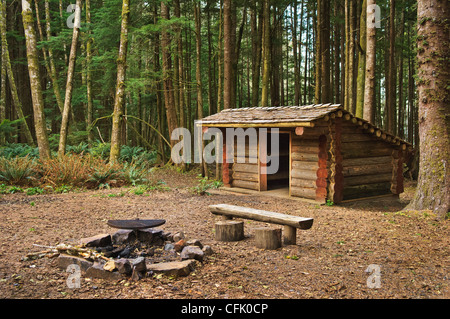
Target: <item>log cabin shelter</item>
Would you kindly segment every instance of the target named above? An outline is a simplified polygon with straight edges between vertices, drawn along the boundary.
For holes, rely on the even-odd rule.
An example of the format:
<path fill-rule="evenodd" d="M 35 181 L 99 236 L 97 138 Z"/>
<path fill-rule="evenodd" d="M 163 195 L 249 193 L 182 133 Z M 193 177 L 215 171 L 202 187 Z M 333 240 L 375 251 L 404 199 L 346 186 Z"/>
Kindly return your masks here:
<path fill-rule="evenodd" d="M 222 177 L 225 188 L 245 189 L 262 192 L 284 188 L 290 197 L 299 197 L 321 203 L 333 202 L 337 204 L 345 201 L 392 194 L 397 196 L 403 192 L 403 165 L 406 152 L 412 151 L 412 145 L 396 136 L 388 133 L 368 122 L 355 116 L 337 104 L 322 104 L 318 105 L 275 107 L 261 107 L 229 109 L 202 119 L 199 123 L 205 133 L 211 128 L 219 128 L 223 134 L 222 167 Z M 245 158 L 238 158 L 236 140 L 228 141 L 224 131 L 228 128 L 256 129 L 258 136 L 257 147 L 245 145 Z M 262 158 L 269 154 L 273 158 L 277 156 L 279 167 L 276 173 L 267 173 L 267 158 Z M 271 138 L 261 138 L 261 131 L 269 135 L 278 130 L 277 148 Z"/>

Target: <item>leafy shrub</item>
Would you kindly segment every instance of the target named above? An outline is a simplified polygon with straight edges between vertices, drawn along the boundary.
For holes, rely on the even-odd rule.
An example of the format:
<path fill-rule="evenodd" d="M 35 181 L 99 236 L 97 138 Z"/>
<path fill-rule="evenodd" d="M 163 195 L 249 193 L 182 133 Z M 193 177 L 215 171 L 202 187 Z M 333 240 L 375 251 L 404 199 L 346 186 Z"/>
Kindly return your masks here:
<path fill-rule="evenodd" d="M 36 163 L 35 159 L 30 158 L 27 156 L 23 157 L 18 157 L 10 158 L 0 157 L 0 181 L 3 181 L 10 185 L 15 185 L 22 186 L 31 184 L 35 174 Z"/>
<path fill-rule="evenodd" d="M 124 166 L 123 172 L 123 176 L 126 181 L 133 186 L 146 183 L 149 181 L 148 177 L 149 173 L 148 169 L 144 167 L 140 167 L 129 163 L 125 163 Z"/>
<path fill-rule="evenodd" d="M 97 188 L 110 188 L 111 184 L 112 183 L 116 184 L 123 180 L 122 175 L 122 170 L 117 165 L 115 166 L 107 164 L 107 166 L 97 167 L 95 168 L 93 174 L 92 172 L 86 182 L 93 184 Z"/>

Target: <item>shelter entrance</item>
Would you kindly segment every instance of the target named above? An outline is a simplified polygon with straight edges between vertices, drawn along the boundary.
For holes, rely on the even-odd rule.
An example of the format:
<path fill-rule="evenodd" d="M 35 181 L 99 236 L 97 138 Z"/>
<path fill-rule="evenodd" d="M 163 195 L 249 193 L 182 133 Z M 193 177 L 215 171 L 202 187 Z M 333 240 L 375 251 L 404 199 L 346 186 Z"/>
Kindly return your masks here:
<path fill-rule="evenodd" d="M 268 134 L 267 145 L 267 153 L 272 160 L 278 160 L 279 163 L 277 172 L 274 174 L 267 174 L 267 190 L 273 190 L 284 189 L 289 190 L 290 172 L 290 133 L 279 132 L 279 138 L 272 141 L 272 137 L 270 133 Z M 272 145 L 273 143 L 277 143 L 277 145 Z M 268 163 L 269 166 L 273 163 Z"/>

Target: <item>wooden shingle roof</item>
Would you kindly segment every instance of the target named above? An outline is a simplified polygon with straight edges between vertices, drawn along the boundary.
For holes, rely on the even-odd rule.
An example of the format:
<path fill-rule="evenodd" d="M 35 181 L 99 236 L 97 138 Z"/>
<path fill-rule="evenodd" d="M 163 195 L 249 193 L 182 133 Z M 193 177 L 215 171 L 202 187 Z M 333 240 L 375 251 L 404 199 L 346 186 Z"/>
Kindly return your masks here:
<path fill-rule="evenodd" d="M 296 123 L 301 122 L 305 123 L 314 121 L 322 118 L 329 114 L 343 108 L 338 104 L 322 104 L 318 105 L 298 106 L 270 107 L 259 107 L 232 109 L 228 109 L 205 118 L 201 122 L 203 126 L 208 126 L 208 124 L 257 124 Z"/>
<path fill-rule="evenodd" d="M 224 110 L 219 113 L 207 117 L 196 123 L 206 128 L 209 127 L 296 127 L 300 126 L 307 127 L 314 127 L 316 122 L 320 120 L 328 121 L 332 117 L 341 117 L 349 121 L 381 139 L 393 144 L 402 145 L 403 149 L 412 148 L 411 144 L 379 128 L 367 121 L 357 117 L 345 109 L 339 104 L 314 104 L 316 105 L 298 106 L 264 107 L 257 107 L 233 109 Z"/>

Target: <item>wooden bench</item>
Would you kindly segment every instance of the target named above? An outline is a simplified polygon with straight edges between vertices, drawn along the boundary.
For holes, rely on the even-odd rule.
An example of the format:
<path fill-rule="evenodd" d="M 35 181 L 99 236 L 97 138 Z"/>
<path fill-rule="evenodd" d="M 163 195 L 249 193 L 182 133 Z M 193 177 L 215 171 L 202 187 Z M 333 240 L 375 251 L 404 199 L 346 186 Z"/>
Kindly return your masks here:
<path fill-rule="evenodd" d="M 283 225 L 284 227 L 283 236 L 285 244 L 290 245 L 296 244 L 296 229 L 309 230 L 313 224 L 313 219 L 294 216 L 256 209 L 223 204 L 218 205 L 210 205 L 209 208 L 212 214 L 221 215 L 226 219 L 239 218 L 252 220 L 274 224 Z"/>

